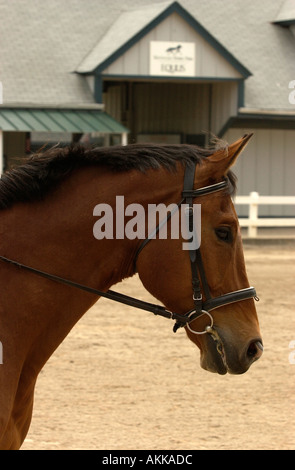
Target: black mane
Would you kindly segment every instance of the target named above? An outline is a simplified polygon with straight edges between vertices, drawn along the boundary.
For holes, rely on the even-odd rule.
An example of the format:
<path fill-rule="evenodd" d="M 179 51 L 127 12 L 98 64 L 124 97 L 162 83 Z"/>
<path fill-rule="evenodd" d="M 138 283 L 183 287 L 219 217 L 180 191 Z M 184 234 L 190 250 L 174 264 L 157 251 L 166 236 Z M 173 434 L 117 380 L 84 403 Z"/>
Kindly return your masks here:
<path fill-rule="evenodd" d="M 8 208 L 17 202 L 40 200 L 53 188 L 68 176 L 74 170 L 87 166 L 106 166 L 115 172 L 122 172 L 134 169 L 143 172 L 149 169 L 156 169 L 162 166 L 170 170 L 174 170 L 177 160 L 183 164 L 189 161 L 200 163 L 202 159 L 213 153 L 215 151 L 190 145 L 179 145 L 133 144 L 126 146 L 88 148 L 81 146 L 55 147 L 40 153 L 35 154 L 26 160 L 24 164 L 2 175 L 0 182 L 0 209 Z"/>

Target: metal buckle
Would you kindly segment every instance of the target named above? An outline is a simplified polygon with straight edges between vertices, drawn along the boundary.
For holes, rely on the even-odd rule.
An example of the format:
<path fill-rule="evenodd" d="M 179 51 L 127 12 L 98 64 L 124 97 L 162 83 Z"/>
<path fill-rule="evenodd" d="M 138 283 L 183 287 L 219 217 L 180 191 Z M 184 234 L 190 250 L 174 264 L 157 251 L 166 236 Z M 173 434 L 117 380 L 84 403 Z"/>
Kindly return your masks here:
<path fill-rule="evenodd" d="M 202 301 L 202 294 L 199 294 L 196 298 L 194 294 L 193 293 L 193 300 L 196 301 Z"/>
<path fill-rule="evenodd" d="M 184 208 L 184 212 L 187 217 L 189 217 L 193 215 L 194 210 L 192 206 L 188 206 Z"/>

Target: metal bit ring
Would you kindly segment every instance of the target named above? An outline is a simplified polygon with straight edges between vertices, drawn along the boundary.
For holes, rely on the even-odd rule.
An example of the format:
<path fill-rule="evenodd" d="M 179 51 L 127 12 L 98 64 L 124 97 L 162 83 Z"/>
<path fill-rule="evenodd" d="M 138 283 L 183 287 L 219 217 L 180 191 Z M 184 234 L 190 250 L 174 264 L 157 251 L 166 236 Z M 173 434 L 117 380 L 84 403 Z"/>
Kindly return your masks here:
<path fill-rule="evenodd" d="M 200 332 L 192 330 L 190 326 L 189 321 L 186 325 L 190 332 L 197 335 L 201 335 L 212 332 L 213 326 L 214 321 L 212 315 L 208 312 L 206 310 L 202 310 L 202 314 L 199 316 L 207 315 L 210 319 L 211 324 L 207 326 L 206 326 L 205 330 Z M 194 313 L 196 312 L 194 311 L 190 313 L 189 317 Z"/>

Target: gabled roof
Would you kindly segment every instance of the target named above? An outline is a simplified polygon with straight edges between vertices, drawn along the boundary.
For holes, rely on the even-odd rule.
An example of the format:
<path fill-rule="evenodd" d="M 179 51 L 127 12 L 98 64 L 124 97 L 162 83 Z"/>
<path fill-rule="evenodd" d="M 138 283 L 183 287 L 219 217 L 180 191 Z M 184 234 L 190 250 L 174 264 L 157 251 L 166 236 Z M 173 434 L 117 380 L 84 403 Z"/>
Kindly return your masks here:
<path fill-rule="evenodd" d="M 114 22 L 99 41 L 79 65 L 75 71 L 79 73 L 90 73 L 92 72 L 120 49 L 140 34 L 147 26 L 151 22 L 165 11 L 171 4 L 171 2 L 166 2 L 164 3 L 148 5 L 138 8 L 133 8 L 123 11 Z"/>
<path fill-rule="evenodd" d="M 251 75 L 250 71 L 235 57 L 185 9 L 177 2 L 177 1 L 149 5 L 138 8 L 133 8 L 123 12 L 121 14 L 107 31 L 97 44 L 84 59 L 77 68 L 75 72 L 88 74 L 96 71 L 102 71 L 143 37 L 170 15 L 176 13 L 181 16 L 184 20 L 212 46 L 245 78 Z"/>

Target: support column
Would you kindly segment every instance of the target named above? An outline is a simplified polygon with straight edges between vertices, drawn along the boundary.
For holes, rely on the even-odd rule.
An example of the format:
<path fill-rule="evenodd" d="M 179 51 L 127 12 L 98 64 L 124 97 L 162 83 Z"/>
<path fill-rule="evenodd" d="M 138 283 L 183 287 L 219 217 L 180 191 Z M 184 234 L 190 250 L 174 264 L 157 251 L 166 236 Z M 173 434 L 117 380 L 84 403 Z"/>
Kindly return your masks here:
<path fill-rule="evenodd" d="M 123 146 L 126 146 L 128 142 L 127 132 L 123 132 L 121 136 L 121 142 Z"/>

